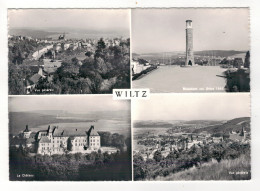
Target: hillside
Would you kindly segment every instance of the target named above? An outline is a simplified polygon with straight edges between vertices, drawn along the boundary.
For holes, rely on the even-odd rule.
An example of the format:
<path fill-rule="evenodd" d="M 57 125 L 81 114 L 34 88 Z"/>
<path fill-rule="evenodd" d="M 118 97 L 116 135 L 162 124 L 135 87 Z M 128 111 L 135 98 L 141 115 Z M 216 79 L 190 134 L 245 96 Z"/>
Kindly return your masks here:
<path fill-rule="evenodd" d="M 195 50 L 194 55 L 207 56 L 215 56 L 226 57 L 231 56 L 242 53 L 244 53 L 247 51 L 243 51 L 227 50 L 204 50 L 202 51 L 196 51 Z"/>
<path fill-rule="evenodd" d="M 194 51 L 194 55 L 197 56 L 214 56 L 227 57 L 232 56 L 238 54 L 245 53 L 246 51 L 227 50 L 204 50 L 202 51 Z M 172 57 L 181 56 L 185 56 L 185 52 L 183 51 L 173 51 L 171 52 L 166 52 L 148 53 L 141 54 L 137 53 L 132 53 L 132 56 L 135 58 L 152 59 L 158 59 L 162 58 L 166 55 Z"/>
<path fill-rule="evenodd" d="M 50 32 L 42 30 L 27 29 L 19 28 L 13 28 L 9 29 L 9 35 L 21 36 L 19 35 L 24 36 L 29 36 L 33 38 L 38 38 L 42 39 L 46 38 L 51 35 L 60 34 L 56 32 Z"/>
<path fill-rule="evenodd" d="M 251 159 L 248 153 L 247 155 L 243 155 L 236 159 L 232 160 L 223 160 L 219 163 L 216 161 L 211 162 L 203 164 L 198 168 L 194 167 L 184 171 L 173 174 L 171 174 L 165 177 L 158 177 L 154 180 L 167 181 L 174 180 L 178 181 L 179 180 L 250 180 L 251 178 L 251 167 L 250 163 Z M 234 175 L 229 173 L 234 172 Z M 241 173 L 245 172 L 245 174 Z"/>
<path fill-rule="evenodd" d="M 181 120 L 167 121 L 159 121 L 147 120 L 145 121 L 135 121 L 134 124 L 134 128 L 152 128 L 150 127 L 155 128 L 153 127 L 160 128 L 170 128 L 175 126 L 173 125 L 180 124 Z"/>
<path fill-rule="evenodd" d="M 66 123 L 73 122 L 78 121 L 76 122 L 81 122 L 90 121 L 86 119 L 76 119 L 78 120 L 72 119 L 57 119 L 56 116 L 52 115 L 41 114 L 37 113 L 21 112 L 10 112 L 9 115 L 9 133 L 12 134 L 18 134 L 19 132 L 24 130 L 26 125 L 28 125 L 30 129 L 34 129 L 33 128 L 38 126 L 41 125 L 53 123 Z"/>
<path fill-rule="evenodd" d="M 163 121 L 157 120 L 145 120 L 143 121 L 139 120 L 134 122 L 134 127 L 137 128 L 148 128 L 150 127 L 155 128 L 153 127 L 162 128 L 172 128 L 181 126 L 185 126 L 187 128 L 191 127 L 192 128 L 195 126 L 200 125 L 204 127 L 206 126 L 219 124 L 223 122 L 222 121 L 206 120 L 186 120 L 188 121 L 180 120 L 161 120 Z"/>
<path fill-rule="evenodd" d="M 194 130 L 193 133 L 199 133 L 203 131 L 205 131 L 212 134 L 215 133 L 227 133 L 231 131 L 241 130 L 243 124 L 244 126 L 245 124 L 245 130 L 249 132 L 250 130 L 250 117 L 240 117 L 242 118 L 237 118 L 230 120 L 223 124 L 210 126 Z"/>

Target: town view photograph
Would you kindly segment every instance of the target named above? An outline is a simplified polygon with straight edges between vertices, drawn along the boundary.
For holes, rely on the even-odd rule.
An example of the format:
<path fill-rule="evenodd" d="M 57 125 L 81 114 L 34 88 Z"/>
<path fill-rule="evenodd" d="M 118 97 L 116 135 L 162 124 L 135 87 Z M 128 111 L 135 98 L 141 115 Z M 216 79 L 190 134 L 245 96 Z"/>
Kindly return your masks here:
<path fill-rule="evenodd" d="M 9 95 L 48 94 L 111 94 L 113 88 L 130 88 L 130 10 L 126 9 L 22 9 L 8 9 L 8 73 Z"/>
<path fill-rule="evenodd" d="M 65 181 L 112 180 L 132 180 L 131 135 L 131 114 L 130 101 L 113 101 L 112 95 L 92 96 L 72 96 L 27 96 L 9 97 L 9 178 L 13 181 L 30 181 L 34 180 L 41 181 L 45 180 L 54 181 Z"/>
<path fill-rule="evenodd" d="M 170 9 L 133 9 L 131 15 L 131 24 L 132 58 L 131 62 L 132 76 L 132 88 L 149 88 L 152 93 L 165 93 L 174 92 L 178 93 L 195 92 L 250 92 L 250 75 L 249 12 L 248 8 L 174 8 Z"/>
<path fill-rule="evenodd" d="M 251 169 L 250 144 L 251 140 L 250 121 L 250 95 L 245 92 L 240 94 L 186 94 L 152 95 L 149 101 L 136 100 L 132 101 L 134 112 L 132 116 L 133 122 L 133 160 L 134 180 L 143 181 L 168 181 L 191 180 L 251 180 Z"/>

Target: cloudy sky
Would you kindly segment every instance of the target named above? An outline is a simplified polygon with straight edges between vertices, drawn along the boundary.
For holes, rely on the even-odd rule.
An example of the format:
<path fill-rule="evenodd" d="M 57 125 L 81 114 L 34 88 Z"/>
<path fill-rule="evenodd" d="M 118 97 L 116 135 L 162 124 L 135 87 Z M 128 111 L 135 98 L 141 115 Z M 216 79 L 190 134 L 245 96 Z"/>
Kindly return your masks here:
<path fill-rule="evenodd" d="M 130 26 L 130 11 L 126 9 L 79 9 L 9 9 L 8 14 L 9 27 L 15 27 L 34 28 L 38 29 L 48 27 L 65 27 L 82 29 L 101 30 L 129 30 Z"/>
<path fill-rule="evenodd" d="M 70 112 L 79 113 L 87 113 L 93 111 L 109 111 L 130 110 L 130 101 L 115 101 L 112 99 L 112 95 L 103 95 L 101 96 L 97 95 L 79 96 L 75 96 L 71 95 L 69 96 L 27 96 L 9 97 L 9 111 L 12 112 L 30 111 L 41 110 L 62 110 Z"/>
<path fill-rule="evenodd" d="M 232 94 L 215 93 L 193 94 L 185 93 L 187 94 L 166 94 L 162 95 L 156 94 L 151 95 L 150 100 L 138 100 L 132 101 L 133 105 L 132 110 L 134 110 L 132 117 L 133 120 L 228 120 L 239 117 L 250 117 L 250 94 L 246 93 Z"/>
<path fill-rule="evenodd" d="M 163 52 L 180 51 L 185 51 L 185 21 L 190 19 L 193 20 L 194 51 L 205 50 L 249 50 L 249 8 L 227 8 L 218 9 L 202 8 L 192 9 L 188 8 L 184 9 L 178 8 L 174 9 L 132 9 L 132 47 L 133 52 L 138 53 Z"/>

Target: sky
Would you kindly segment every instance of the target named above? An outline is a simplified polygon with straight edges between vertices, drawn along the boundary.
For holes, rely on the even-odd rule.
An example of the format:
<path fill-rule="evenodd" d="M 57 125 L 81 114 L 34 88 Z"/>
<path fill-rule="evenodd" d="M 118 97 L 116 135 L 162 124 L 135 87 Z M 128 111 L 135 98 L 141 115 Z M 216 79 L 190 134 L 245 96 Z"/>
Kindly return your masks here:
<path fill-rule="evenodd" d="M 195 9 L 187 8 L 176 8 L 174 9 L 133 9 L 131 21 L 132 23 L 132 49 L 134 53 L 151 53 L 162 52 L 181 51 L 185 51 L 185 47 L 186 35 L 185 37 L 186 20 L 193 20 L 193 44 L 194 51 L 207 50 L 249 50 L 249 8 L 221 8 L 217 9 L 209 8 L 199 8 Z"/>
<path fill-rule="evenodd" d="M 8 19 L 9 27 L 28 28 L 37 28 L 35 29 L 50 27 L 65 27 L 83 29 L 111 31 L 118 30 L 129 30 L 130 26 L 130 11 L 126 9 L 65 9 L 9 9 L 8 14 Z"/>
<path fill-rule="evenodd" d="M 9 112 L 18 112 L 42 110 L 60 110 L 67 111 L 71 113 L 88 113 L 92 111 L 109 111 L 130 110 L 130 101 L 114 101 L 111 95 L 103 95 L 101 96 L 97 95 L 79 96 L 75 96 L 71 95 L 69 96 L 27 96 L 9 97 Z"/>
<path fill-rule="evenodd" d="M 246 93 L 240 93 L 236 94 L 230 93 L 216 93 L 192 94 L 186 93 L 184 94 L 152 94 L 149 100 L 138 100 L 132 101 L 132 108 L 133 112 L 132 117 L 133 120 L 229 120 L 234 118 L 243 117 L 250 117 L 250 94 Z"/>

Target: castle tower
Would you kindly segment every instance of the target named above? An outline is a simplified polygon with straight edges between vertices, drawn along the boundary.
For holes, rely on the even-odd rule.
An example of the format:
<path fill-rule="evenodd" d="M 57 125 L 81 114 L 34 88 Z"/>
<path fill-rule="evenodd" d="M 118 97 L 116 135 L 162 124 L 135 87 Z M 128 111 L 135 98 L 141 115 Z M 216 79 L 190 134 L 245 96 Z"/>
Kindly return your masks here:
<path fill-rule="evenodd" d="M 185 66 L 193 66 L 195 63 L 194 62 L 193 45 L 193 33 L 192 24 L 192 20 L 186 20 L 186 57 Z"/>

